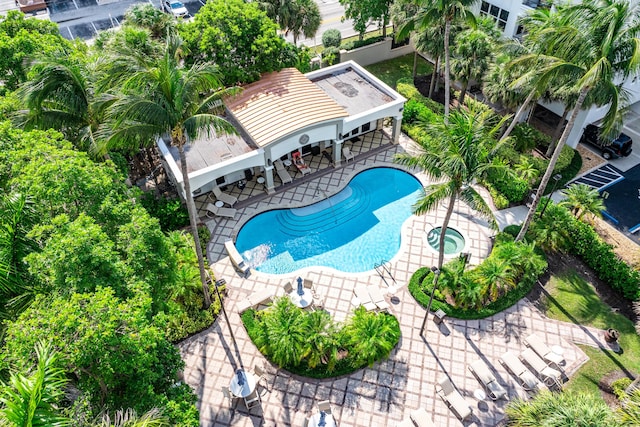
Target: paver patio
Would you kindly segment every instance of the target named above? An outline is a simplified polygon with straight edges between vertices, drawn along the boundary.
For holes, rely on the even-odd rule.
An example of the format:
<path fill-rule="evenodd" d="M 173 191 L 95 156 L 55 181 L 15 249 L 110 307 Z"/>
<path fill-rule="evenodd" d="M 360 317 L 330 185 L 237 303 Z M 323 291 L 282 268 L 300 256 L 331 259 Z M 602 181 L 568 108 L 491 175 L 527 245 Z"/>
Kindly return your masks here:
<path fill-rule="evenodd" d="M 565 372 L 570 376 L 588 359 L 575 343 L 605 347 L 601 331 L 545 318 L 526 298 L 507 310 L 487 319 L 466 321 L 448 318 L 440 327 L 429 320 L 424 339 L 419 332 L 426 311 L 407 293 L 406 285 L 412 273 L 420 267 L 435 265 L 437 253 L 426 245 L 425 231 L 442 223 L 444 207 L 428 215 L 410 218 L 403 228 L 401 250 L 390 262 L 391 271 L 400 288 L 390 300 L 392 313 L 399 319 L 402 334 L 399 345 L 394 349 L 389 359 L 346 376 L 325 380 L 303 378 L 278 369 L 260 354 L 248 337 L 235 307 L 236 302 L 257 290 L 270 289 L 281 291 L 282 285 L 300 275 L 313 280 L 319 293 L 325 297 L 325 308 L 337 321 L 344 321 L 354 307 L 350 304 L 356 284 L 377 284 L 383 287 L 393 282 L 387 275 L 386 282 L 374 271 L 356 274 L 315 267 L 288 275 L 271 275 L 254 272 L 247 278 L 239 277 L 224 251 L 223 242 L 237 233 L 242 224 L 256 213 L 276 207 L 305 205 L 320 200 L 317 189 L 321 188 L 330 195 L 340 190 L 357 172 L 373 166 L 391 166 L 394 153 L 409 148 L 410 141 L 404 138 L 399 146 L 382 145 L 369 156 L 361 155 L 356 162 L 323 173 L 253 202 L 250 198 L 237 204 L 241 220 L 215 219 L 209 224 L 213 237 L 207 252 L 217 279 L 224 278 L 230 291 L 225 303 L 230 325 L 221 316 L 211 328 L 182 342 L 179 347 L 185 363 L 184 378 L 197 392 L 202 426 L 297 426 L 315 411 L 317 402 L 329 399 L 339 426 L 393 426 L 418 407 L 424 407 L 438 426 L 496 426 L 503 418 L 507 401 L 478 401 L 472 393 L 481 386 L 466 366 L 479 358 L 493 369 L 499 382 L 508 389 L 509 400 L 528 395 L 498 361 L 506 351 L 519 352 L 524 349 L 523 339 L 533 331 L 550 346 L 559 345 L 564 348 Z M 268 387 L 262 390 L 262 405 L 248 412 L 241 401 L 231 409 L 220 389 L 227 387 L 236 368 L 242 366 L 251 371 L 256 364 L 266 367 Z M 471 253 L 471 264 L 478 264 L 490 253 L 490 237 L 495 233 L 465 205 L 459 202 L 450 223 L 467 238 L 465 251 Z M 442 375 L 448 375 L 473 409 L 473 416 L 463 425 L 435 393 L 434 384 Z M 232 344 L 231 329 L 238 347 Z"/>

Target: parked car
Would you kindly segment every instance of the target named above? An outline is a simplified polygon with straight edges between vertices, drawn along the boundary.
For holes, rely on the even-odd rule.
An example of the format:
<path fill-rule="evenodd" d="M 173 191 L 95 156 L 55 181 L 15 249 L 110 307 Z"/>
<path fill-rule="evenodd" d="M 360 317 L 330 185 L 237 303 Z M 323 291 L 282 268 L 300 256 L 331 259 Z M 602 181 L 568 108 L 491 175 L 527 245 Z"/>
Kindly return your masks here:
<path fill-rule="evenodd" d="M 632 151 L 632 139 L 624 133 L 620 133 L 618 137 L 614 139 L 600 136 L 601 132 L 600 128 L 591 124 L 586 126 L 582 136 L 579 142 L 587 143 L 595 147 L 600 149 L 603 158 L 608 159 L 619 157 L 624 157 L 629 156 Z"/>
<path fill-rule="evenodd" d="M 166 12 L 170 13 L 176 17 L 186 17 L 190 14 L 182 2 L 178 0 L 164 0 L 164 5 Z"/>

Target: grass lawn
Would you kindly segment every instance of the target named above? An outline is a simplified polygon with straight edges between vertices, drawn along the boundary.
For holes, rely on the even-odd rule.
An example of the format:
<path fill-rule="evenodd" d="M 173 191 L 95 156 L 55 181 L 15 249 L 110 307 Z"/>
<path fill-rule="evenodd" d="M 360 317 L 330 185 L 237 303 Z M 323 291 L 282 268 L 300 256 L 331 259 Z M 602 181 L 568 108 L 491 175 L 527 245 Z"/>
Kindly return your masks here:
<path fill-rule="evenodd" d="M 597 392 L 597 385 L 600 379 L 607 374 L 614 371 L 621 371 L 635 374 L 640 372 L 640 337 L 636 332 L 633 323 L 624 316 L 614 313 L 609 306 L 602 302 L 595 292 L 593 286 L 572 270 L 561 275 L 553 276 L 546 288 L 550 295 L 545 301 L 547 317 L 602 329 L 612 328 L 617 329 L 621 334 L 619 342 L 624 354 L 617 354 L 611 351 L 606 351 L 587 346 L 581 346 L 590 359 L 570 380 L 566 388 L 571 390 Z"/>
<path fill-rule="evenodd" d="M 377 77 L 393 88 L 395 88 L 397 80 L 405 77 L 412 78 L 414 55 L 410 54 L 404 56 L 381 62 L 364 67 Z M 432 65 L 421 57 L 419 55 L 418 60 L 418 67 L 417 74 L 420 75 L 431 74 L 432 70 Z"/>

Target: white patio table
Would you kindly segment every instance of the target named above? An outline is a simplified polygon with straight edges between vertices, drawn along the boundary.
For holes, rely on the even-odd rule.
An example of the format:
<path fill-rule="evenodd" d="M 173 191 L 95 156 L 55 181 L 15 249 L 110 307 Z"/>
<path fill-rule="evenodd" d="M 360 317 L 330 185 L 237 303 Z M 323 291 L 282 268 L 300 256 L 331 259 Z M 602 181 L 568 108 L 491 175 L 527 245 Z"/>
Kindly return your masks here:
<path fill-rule="evenodd" d="M 303 288 L 303 294 L 299 296 L 297 289 L 295 289 L 291 292 L 288 295 L 291 300 L 296 307 L 304 308 L 308 307 L 312 304 L 313 300 L 313 295 L 311 289 Z"/>
<path fill-rule="evenodd" d="M 250 395 L 256 389 L 256 384 L 254 375 L 243 370 L 238 370 L 233 376 L 230 383 L 230 390 L 233 395 L 237 397 L 244 398 Z M 239 375 L 243 376 L 242 377 L 242 385 L 240 384 Z"/>
<path fill-rule="evenodd" d="M 324 420 L 325 422 L 324 426 L 320 426 L 321 414 L 320 412 L 317 412 L 310 418 L 309 423 L 309 427 L 336 427 L 337 425 L 333 415 L 326 413 L 325 416 Z"/>

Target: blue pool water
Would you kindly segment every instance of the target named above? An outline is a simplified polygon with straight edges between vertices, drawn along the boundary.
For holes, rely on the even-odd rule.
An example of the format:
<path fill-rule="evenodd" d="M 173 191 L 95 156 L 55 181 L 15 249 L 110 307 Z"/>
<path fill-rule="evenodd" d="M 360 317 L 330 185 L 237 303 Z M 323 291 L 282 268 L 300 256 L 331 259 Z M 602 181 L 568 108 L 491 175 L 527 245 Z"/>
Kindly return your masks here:
<path fill-rule="evenodd" d="M 372 270 L 376 263 L 391 259 L 400 249 L 401 226 L 411 214 L 411 209 L 422 189 L 418 179 L 403 171 L 392 168 L 373 168 L 357 174 L 343 190 L 328 199 L 301 208 L 272 210 L 260 214 L 249 220 L 239 232 L 235 246 L 253 268 L 262 272 L 276 274 L 289 273 L 305 267 L 324 266 L 347 272 L 360 272 Z"/>

